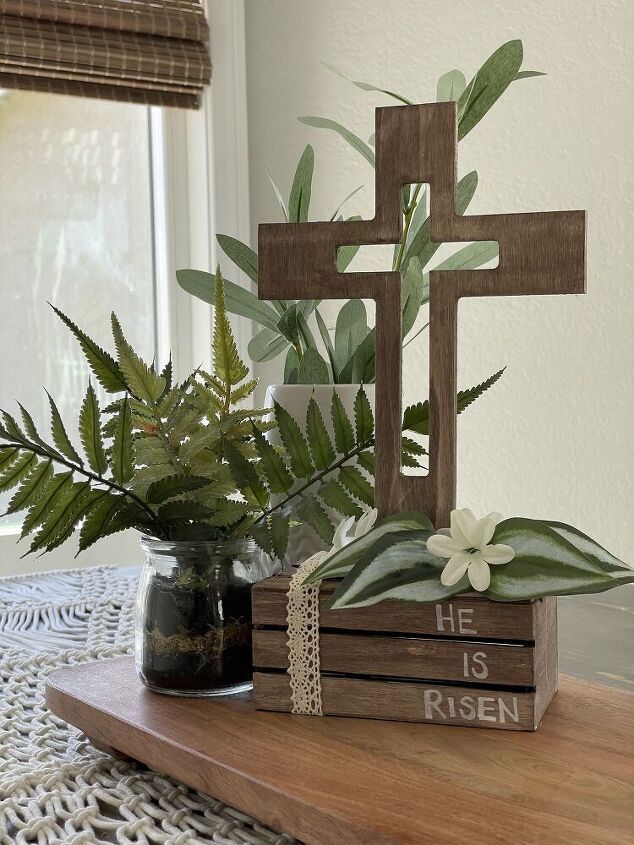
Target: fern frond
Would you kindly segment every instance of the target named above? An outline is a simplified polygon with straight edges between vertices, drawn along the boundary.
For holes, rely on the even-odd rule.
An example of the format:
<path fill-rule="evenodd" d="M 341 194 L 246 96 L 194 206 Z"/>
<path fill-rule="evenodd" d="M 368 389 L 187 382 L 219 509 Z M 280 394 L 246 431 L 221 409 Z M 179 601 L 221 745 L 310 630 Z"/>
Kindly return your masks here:
<path fill-rule="evenodd" d="M 40 498 L 49 482 L 53 476 L 53 470 L 52 459 L 48 459 L 37 463 L 30 473 L 12 497 L 8 505 L 6 513 L 9 514 L 18 512 L 34 504 Z"/>
<path fill-rule="evenodd" d="M 331 413 L 335 437 L 335 444 L 338 452 L 343 454 L 351 451 L 355 445 L 355 439 L 352 425 L 343 405 L 341 399 L 335 390 L 333 390 L 331 409 Z"/>
<path fill-rule="evenodd" d="M 213 354 L 214 370 L 218 378 L 225 387 L 225 395 L 229 403 L 231 390 L 247 377 L 249 370 L 246 364 L 240 359 L 225 307 L 224 286 L 219 266 L 216 271 L 215 290 L 215 303 L 213 341 Z"/>
<path fill-rule="evenodd" d="M 363 502 L 371 508 L 374 504 L 374 490 L 372 485 L 356 466 L 344 466 L 339 470 L 338 479 L 343 486 L 356 498 Z"/>
<path fill-rule="evenodd" d="M 55 507 L 57 502 L 63 499 L 73 483 L 73 475 L 72 471 L 55 474 L 44 488 L 36 502 L 32 505 L 27 513 L 23 522 L 20 539 L 22 539 L 36 529 L 39 525 L 43 524 L 51 510 Z"/>
<path fill-rule="evenodd" d="M 324 509 L 315 497 L 311 495 L 303 495 L 298 508 L 298 515 L 313 528 L 321 539 L 331 546 L 334 533 L 334 528 Z"/>
<path fill-rule="evenodd" d="M 127 398 L 123 402 L 118 415 L 110 457 L 112 475 L 117 484 L 124 484 L 132 478 L 134 471 L 134 449 L 131 414 Z"/>
<path fill-rule="evenodd" d="M 361 516 L 363 512 L 361 508 L 338 482 L 334 480 L 330 480 L 321 484 L 318 490 L 319 498 L 330 508 L 337 511 L 345 516 L 353 516 L 357 518 Z"/>
<path fill-rule="evenodd" d="M 252 433 L 256 450 L 261 462 L 262 470 L 267 481 L 270 492 L 274 494 L 281 494 L 288 493 L 294 485 L 294 479 L 281 456 L 258 429 L 255 425 L 252 425 Z"/>
<path fill-rule="evenodd" d="M 6 465 L 0 475 L 0 492 L 8 491 L 18 484 L 30 474 L 37 464 L 37 458 L 35 454 L 28 452 L 23 452 L 16 459 Z"/>
<path fill-rule="evenodd" d="M 155 373 L 135 352 L 124 336 L 118 318 L 113 311 L 111 318 L 112 332 L 118 357 L 118 366 L 124 377 L 131 393 L 143 401 L 153 405 L 163 396 L 166 388 L 166 380 L 161 376 Z"/>
<path fill-rule="evenodd" d="M 99 475 L 103 475 L 107 469 L 108 464 L 104 448 L 101 430 L 101 416 L 99 404 L 96 394 L 91 384 L 89 384 L 86 395 L 81 406 L 79 418 L 79 433 L 86 458 L 91 469 Z"/>
<path fill-rule="evenodd" d="M 127 392 L 129 388 L 122 373 L 113 357 L 103 350 L 60 310 L 49 303 L 56 314 L 69 329 L 78 341 L 90 367 L 97 380 L 101 384 L 105 391 L 110 393 Z"/>
<path fill-rule="evenodd" d="M 335 460 L 335 452 L 329 435 L 327 430 L 319 407 L 314 397 L 311 397 L 308 404 L 306 424 L 306 431 L 312 458 L 314 465 L 317 470 L 326 470 Z"/>
<path fill-rule="evenodd" d="M 275 417 L 283 444 L 289 457 L 292 471 L 296 478 L 300 479 L 310 477 L 314 469 L 306 441 L 297 423 L 289 413 L 278 403 L 274 401 L 274 409 Z"/>
<path fill-rule="evenodd" d="M 45 390 L 49 401 L 51 414 L 51 431 L 54 443 L 61 454 L 74 463 L 82 465 L 83 461 L 72 444 L 69 438 L 59 411 L 51 395 Z"/>

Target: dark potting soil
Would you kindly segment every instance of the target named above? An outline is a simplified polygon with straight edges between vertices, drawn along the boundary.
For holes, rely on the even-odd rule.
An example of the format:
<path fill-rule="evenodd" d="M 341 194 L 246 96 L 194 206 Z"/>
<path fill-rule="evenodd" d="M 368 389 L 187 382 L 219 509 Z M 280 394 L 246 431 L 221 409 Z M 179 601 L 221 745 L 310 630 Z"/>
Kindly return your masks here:
<path fill-rule="evenodd" d="M 158 689 L 195 692 L 218 689 L 246 682 L 252 679 L 251 584 L 225 584 L 221 589 L 209 586 L 185 586 L 175 583 L 176 579 L 155 573 L 148 587 L 145 604 L 142 655 L 140 669 L 145 684 Z"/>

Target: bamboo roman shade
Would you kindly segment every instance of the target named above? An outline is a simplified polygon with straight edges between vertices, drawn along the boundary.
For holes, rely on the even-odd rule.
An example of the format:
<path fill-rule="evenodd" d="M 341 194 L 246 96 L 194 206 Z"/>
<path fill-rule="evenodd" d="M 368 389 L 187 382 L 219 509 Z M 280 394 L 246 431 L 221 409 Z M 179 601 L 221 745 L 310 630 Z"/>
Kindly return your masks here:
<path fill-rule="evenodd" d="M 208 50 L 208 25 L 199 0 L 0 0 L 0 87 L 97 97 L 139 103 L 192 108 L 198 108 L 203 87 L 210 81 L 211 67 Z"/>

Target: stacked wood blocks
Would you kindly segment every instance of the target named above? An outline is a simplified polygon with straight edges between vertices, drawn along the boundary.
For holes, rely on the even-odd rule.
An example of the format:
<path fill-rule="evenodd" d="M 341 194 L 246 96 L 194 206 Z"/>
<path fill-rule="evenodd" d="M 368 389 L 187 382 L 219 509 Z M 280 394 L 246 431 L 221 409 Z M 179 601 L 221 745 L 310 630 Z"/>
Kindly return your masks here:
<path fill-rule="evenodd" d="M 555 597 L 519 603 L 497 603 L 469 594 L 429 604 L 386 601 L 366 608 L 333 610 L 324 608 L 337 583 L 323 582 L 320 597 L 320 645 L 323 714 L 518 730 L 536 730 L 557 688 L 557 614 Z M 290 712 L 292 708 L 287 666 L 286 597 L 290 577 L 281 574 L 253 586 L 253 618 L 254 700 L 258 709 Z"/>

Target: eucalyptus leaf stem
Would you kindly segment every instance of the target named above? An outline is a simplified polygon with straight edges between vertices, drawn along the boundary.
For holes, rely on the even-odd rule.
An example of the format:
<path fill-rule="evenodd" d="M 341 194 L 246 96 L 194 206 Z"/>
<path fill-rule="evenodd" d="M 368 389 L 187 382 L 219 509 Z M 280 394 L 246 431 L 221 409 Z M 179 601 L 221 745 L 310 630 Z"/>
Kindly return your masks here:
<path fill-rule="evenodd" d="M 422 188 L 422 184 L 419 183 L 416 187 L 410 204 L 408 209 L 404 216 L 404 224 L 403 233 L 396 259 L 394 269 L 396 271 L 400 271 L 406 243 L 413 215 L 418 203 L 418 197 Z"/>

